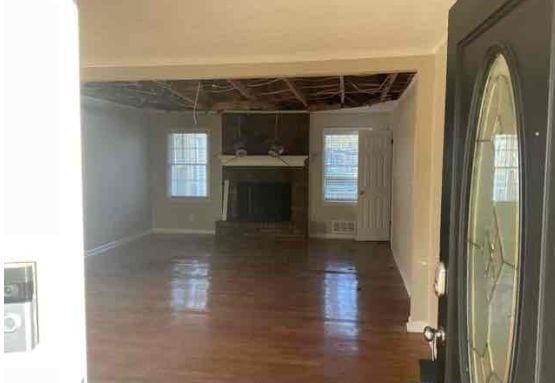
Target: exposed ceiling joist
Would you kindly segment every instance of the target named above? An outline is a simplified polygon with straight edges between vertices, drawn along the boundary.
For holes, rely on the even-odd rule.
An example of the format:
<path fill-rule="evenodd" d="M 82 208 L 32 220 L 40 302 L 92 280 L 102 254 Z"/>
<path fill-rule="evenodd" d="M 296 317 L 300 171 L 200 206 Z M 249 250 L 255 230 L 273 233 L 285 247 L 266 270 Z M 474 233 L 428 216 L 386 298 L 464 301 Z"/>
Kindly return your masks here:
<path fill-rule="evenodd" d="M 227 82 L 245 98 L 249 100 L 253 101 L 257 100 L 257 96 L 249 89 L 238 80 L 236 80 L 228 79 Z"/>
<path fill-rule="evenodd" d="M 339 77 L 339 82 L 340 96 L 342 106 L 344 103 L 345 105 L 345 88 L 344 77 L 345 76 L 341 75 Z"/>
<path fill-rule="evenodd" d="M 96 98 L 136 107 L 173 111 L 191 111 L 196 106 L 196 110 L 203 111 L 248 110 L 254 111 L 283 110 L 317 110 L 362 107 L 381 102 L 398 99 L 409 84 L 414 75 L 411 71 L 403 73 L 387 73 L 363 75 L 343 75 L 320 77 L 307 77 L 285 78 L 277 77 L 246 79 L 168 80 L 128 82 L 91 82 L 82 84 L 82 94 Z"/>
<path fill-rule="evenodd" d="M 187 103 L 194 105 L 195 104 L 195 100 L 186 95 L 183 94 L 183 93 L 176 90 L 172 87 L 172 85 L 164 81 L 154 81 L 152 82 L 171 93 L 175 96 L 184 101 Z"/>
<path fill-rule="evenodd" d="M 302 103 L 305 108 L 308 107 L 308 103 L 306 98 L 297 87 L 293 82 L 293 81 L 287 78 L 283 78 L 283 80 L 289 89 L 294 95 L 297 100 Z"/>
<path fill-rule="evenodd" d="M 388 75 L 388 76 L 384 82 L 380 98 L 381 101 L 385 101 L 387 98 L 393 84 L 397 78 L 398 74 L 399 73 L 393 73 Z"/>

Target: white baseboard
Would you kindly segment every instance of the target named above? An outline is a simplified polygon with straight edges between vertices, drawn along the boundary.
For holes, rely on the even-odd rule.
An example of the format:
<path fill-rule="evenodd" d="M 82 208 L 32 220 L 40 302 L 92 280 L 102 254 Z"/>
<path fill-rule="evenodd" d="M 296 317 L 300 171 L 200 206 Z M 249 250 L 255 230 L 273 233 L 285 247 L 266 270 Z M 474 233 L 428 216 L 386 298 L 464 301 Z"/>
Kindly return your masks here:
<path fill-rule="evenodd" d="M 347 234 L 327 233 L 313 233 L 308 235 L 310 238 L 327 239 L 354 239 L 356 235 L 352 234 Z"/>
<path fill-rule="evenodd" d="M 109 242 L 89 250 L 85 250 L 85 257 L 99 255 L 107 251 L 130 242 L 138 239 L 145 236 L 152 234 L 152 230 L 149 230 L 133 235 L 128 236 L 120 239 Z"/>
<path fill-rule="evenodd" d="M 213 235 L 215 234 L 215 230 L 200 230 L 194 229 L 172 228 L 155 228 L 151 231 L 156 234 L 200 234 Z"/>
<path fill-rule="evenodd" d="M 407 332 L 412 333 L 422 333 L 425 327 L 429 325 L 427 322 L 423 321 L 413 321 L 409 318 L 408 322 L 406 324 L 406 328 Z"/>

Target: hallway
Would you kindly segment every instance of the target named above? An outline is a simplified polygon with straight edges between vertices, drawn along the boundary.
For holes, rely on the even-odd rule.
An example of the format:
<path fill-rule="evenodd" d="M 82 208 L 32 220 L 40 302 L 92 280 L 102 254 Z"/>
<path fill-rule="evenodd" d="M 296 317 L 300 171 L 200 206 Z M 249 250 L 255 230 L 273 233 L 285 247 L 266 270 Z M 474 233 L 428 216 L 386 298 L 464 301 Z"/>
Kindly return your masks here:
<path fill-rule="evenodd" d="M 405 383 L 418 381 L 418 359 L 429 357 L 429 349 L 420 334 L 407 334 L 404 329 L 409 309 L 409 300 L 387 243 L 319 240 L 280 242 L 245 241 L 230 243 L 211 236 L 181 235 L 152 235 L 98 256 L 87 257 L 86 261 L 88 352 L 89 382 L 356 382 Z"/>

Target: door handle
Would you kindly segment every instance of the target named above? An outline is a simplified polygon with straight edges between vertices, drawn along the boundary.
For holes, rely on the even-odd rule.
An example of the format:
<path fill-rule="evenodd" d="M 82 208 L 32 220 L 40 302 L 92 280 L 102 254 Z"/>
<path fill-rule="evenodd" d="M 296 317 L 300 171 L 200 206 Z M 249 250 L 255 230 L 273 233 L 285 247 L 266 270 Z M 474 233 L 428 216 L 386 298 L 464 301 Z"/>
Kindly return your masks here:
<path fill-rule="evenodd" d="M 432 359 L 434 362 L 437 358 L 437 347 L 439 343 L 444 343 L 446 336 L 445 332 L 442 328 L 436 329 L 430 326 L 426 326 L 423 331 L 423 335 L 427 342 L 431 345 L 432 353 Z"/>
<path fill-rule="evenodd" d="M 360 196 L 362 196 L 366 193 L 365 192 L 364 190 L 360 190 L 359 193 Z"/>

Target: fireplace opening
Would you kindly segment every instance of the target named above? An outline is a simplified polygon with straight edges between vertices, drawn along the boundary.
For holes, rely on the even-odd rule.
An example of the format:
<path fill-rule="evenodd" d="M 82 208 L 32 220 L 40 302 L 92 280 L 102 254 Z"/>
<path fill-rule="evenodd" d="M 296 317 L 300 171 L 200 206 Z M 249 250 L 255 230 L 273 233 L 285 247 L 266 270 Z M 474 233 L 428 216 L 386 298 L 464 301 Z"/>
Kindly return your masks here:
<path fill-rule="evenodd" d="M 291 217 L 291 184 L 284 182 L 239 182 L 237 186 L 238 198 L 237 197 L 238 207 L 238 212 L 237 220 L 247 222 L 275 222 L 290 221 Z"/>

